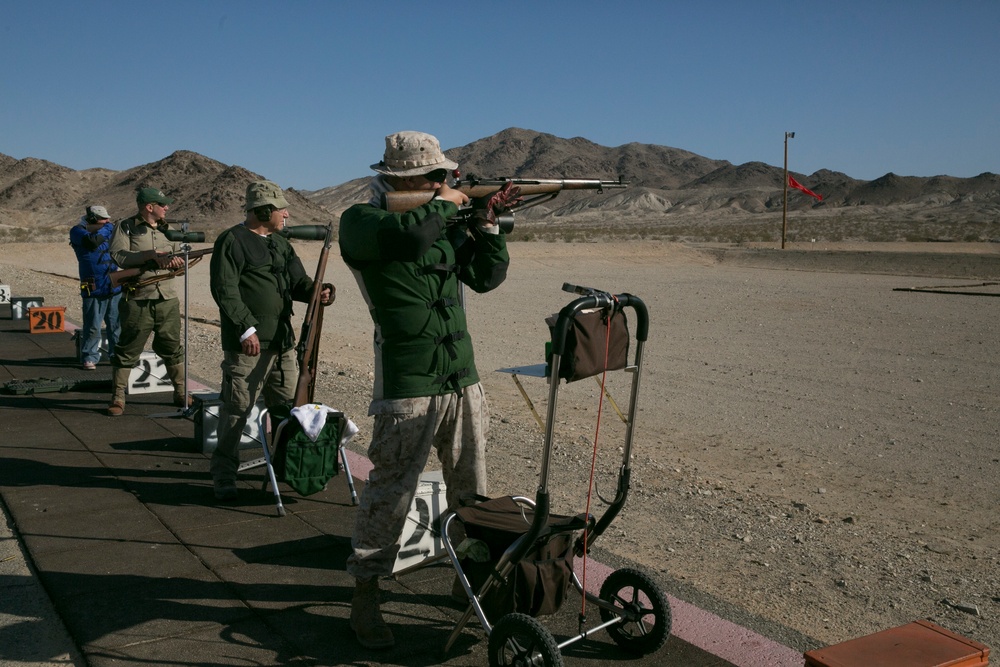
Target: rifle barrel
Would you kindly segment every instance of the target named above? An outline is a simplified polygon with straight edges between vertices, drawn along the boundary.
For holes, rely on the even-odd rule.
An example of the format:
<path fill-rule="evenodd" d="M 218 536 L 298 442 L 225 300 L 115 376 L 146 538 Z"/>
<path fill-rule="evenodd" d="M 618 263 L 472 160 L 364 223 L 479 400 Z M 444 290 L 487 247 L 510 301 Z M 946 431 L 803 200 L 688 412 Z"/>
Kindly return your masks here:
<path fill-rule="evenodd" d="M 608 189 L 625 189 L 629 183 L 621 177 L 616 181 L 607 181 L 595 179 L 533 179 L 515 178 L 507 179 L 499 178 L 483 179 L 471 177 L 466 180 L 460 180 L 453 187 L 473 199 L 487 197 L 495 193 L 509 181 L 519 188 L 522 196 L 549 194 L 554 196 L 563 190 L 580 190 L 589 189 L 601 191 Z M 383 194 L 383 207 L 390 212 L 404 212 L 425 204 L 433 198 L 434 191 L 398 191 Z"/>

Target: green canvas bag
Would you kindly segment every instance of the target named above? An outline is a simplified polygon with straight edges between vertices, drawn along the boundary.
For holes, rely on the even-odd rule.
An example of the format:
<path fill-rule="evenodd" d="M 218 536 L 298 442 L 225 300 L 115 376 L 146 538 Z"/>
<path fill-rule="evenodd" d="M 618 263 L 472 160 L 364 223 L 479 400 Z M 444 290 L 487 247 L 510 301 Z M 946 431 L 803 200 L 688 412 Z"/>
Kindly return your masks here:
<path fill-rule="evenodd" d="M 308 496 L 323 490 L 330 479 L 339 473 L 339 463 L 338 458 L 339 444 L 346 420 L 343 413 L 333 412 L 328 414 L 326 422 L 316 441 L 312 441 L 304 431 L 296 418 L 290 416 L 285 422 L 276 445 L 273 464 L 277 478 L 285 483 L 302 496 Z"/>

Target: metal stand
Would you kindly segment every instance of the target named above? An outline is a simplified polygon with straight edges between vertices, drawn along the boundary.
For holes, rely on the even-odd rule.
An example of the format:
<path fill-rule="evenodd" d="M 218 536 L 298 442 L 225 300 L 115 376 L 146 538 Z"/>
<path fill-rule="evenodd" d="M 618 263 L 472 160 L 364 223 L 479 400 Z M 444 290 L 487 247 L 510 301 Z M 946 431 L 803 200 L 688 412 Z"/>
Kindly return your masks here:
<path fill-rule="evenodd" d="M 262 466 L 266 466 L 267 476 L 263 483 L 262 490 L 266 490 L 268 483 L 270 483 L 273 491 L 278 516 L 282 517 L 286 515 L 271 457 L 272 452 L 268 440 L 268 435 L 270 431 L 268 427 L 268 411 L 265 407 L 258 415 L 258 430 L 263 454 L 261 458 L 251 460 L 239 465 L 238 472 L 242 472 Z M 338 442 L 338 458 L 345 474 L 352 505 L 358 505 L 358 496 L 353 481 L 344 445 Z M 292 416 L 281 421 L 275 430 L 273 440 L 275 445 L 280 441 L 283 431 Z"/>

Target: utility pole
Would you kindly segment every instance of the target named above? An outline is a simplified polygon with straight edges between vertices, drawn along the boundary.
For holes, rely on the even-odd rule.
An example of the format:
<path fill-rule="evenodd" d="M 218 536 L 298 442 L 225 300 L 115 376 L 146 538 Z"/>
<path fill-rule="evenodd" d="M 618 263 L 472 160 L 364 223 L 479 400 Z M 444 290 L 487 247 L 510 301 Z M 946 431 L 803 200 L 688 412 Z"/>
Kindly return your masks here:
<path fill-rule="evenodd" d="M 784 132 L 784 167 L 783 190 L 783 212 L 781 242 L 781 249 L 785 249 L 786 236 L 787 230 L 787 206 L 788 184 L 788 140 L 795 137 L 795 132 Z"/>

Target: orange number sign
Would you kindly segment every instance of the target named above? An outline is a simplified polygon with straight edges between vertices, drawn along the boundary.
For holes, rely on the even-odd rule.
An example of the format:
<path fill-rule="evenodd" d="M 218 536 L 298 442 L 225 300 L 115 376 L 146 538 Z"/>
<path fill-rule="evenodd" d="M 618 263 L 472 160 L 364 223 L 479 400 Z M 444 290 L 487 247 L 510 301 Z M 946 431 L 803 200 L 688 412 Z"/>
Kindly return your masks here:
<path fill-rule="evenodd" d="M 65 307 L 61 306 L 57 307 L 33 307 L 28 309 L 29 327 L 29 332 L 33 334 L 40 333 L 56 333 L 64 331 Z"/>

